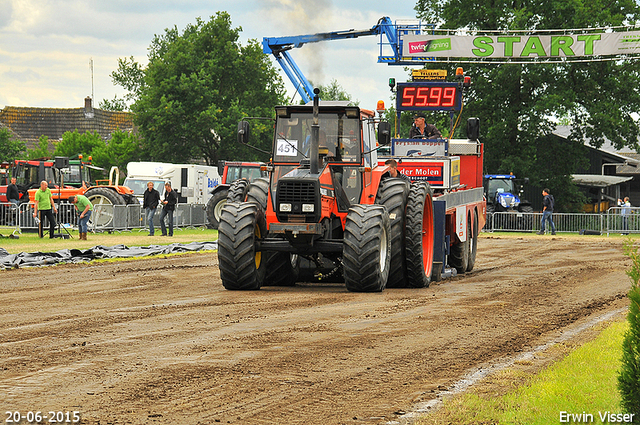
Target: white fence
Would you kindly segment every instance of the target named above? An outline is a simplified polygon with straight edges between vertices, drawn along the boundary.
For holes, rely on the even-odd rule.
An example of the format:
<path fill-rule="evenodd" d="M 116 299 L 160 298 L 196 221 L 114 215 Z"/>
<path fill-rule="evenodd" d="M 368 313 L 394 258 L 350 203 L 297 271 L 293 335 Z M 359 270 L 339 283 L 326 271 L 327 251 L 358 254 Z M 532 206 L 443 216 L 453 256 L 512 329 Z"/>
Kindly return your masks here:
<path fill-rule="evenodd" d="M 556 232 L 585 233 L 597 233 L 602 234 L 619 233 L 623 234 L 632 233 L 640 233 L 640 208 L 627 208 L 615 207 L 602 214 L 572 213 L 553 213 L 552 218 L 556 228 Z M 487 215 L 487 221 L 484 230 L 490 231 L 538 232 L 541 227 L 542 213 L 496 212 Z M 545 225 L 545 231 L 550 231 L 548 221 Z"/>
<path fill-rule="evenodd" d="M 89 231 L 113 231 L 141 229 L 146 227 L 145 212 L 139 204 L 130 205 L 95 205 L 89 224 Z M 31 202 L 22 204 L 18 207 L 10 203 L 0 203 L 0 227 L 19 232 L 23 230 L 37 229 L 38 225 L 33 216 L 34 206 Z M 174 227 L 178 228 L 185 227 L 201 227 L 207 225 L 206 206 L 202 204 L 178 204 L 174 213 Z M 59 223 L 68 227 L 77 227 L 77 216 L 74 205 L 66 202 L 61 202 L 58 206 L 58 213 L 55 218 Z M 154 227 L 160 227 L 159 219 L 161 208 L 158 209 L 154 217 Z M 49 225 L 45 222 L 45 227 Z"/>

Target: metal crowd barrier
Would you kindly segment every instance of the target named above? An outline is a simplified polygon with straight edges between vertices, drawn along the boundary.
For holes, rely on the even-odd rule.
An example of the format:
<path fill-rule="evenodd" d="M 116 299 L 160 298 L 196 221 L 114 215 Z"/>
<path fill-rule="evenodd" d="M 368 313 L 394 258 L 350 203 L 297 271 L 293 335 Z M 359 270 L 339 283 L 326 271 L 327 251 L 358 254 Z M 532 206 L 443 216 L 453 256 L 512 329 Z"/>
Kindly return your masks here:
<path fill-rule="evenodd" d="M 633 207 L 629 208 L 615 207 L 602 214 L 584 213 L 552 213 L 552 219 L 556 228 L 556 232 L 577 233 L 591 233 L 602 234 L 619 233 L 623 234 L 640 233 L 640 208 Z M 541 225 L 542 213 L 495 212 L 487 214 L 487 220 L 484 231 L 489 232 L 496 231 L 529 232 L 539 232 Z M 545 223 L 545 231 L 550 232 L 549 224 Z"/>
<path fill-rule="evenodd" d="M 139 204 L 123 205 L 112 205 L 96 204 L 88 225 L 89 230 L 97 232 L 104 231 L 120 231 L 146 228 L 145 212 Z M 25 203 L 16 208 L 15 204 L 7 203 L 0 203 L 0 227 L 9 227 L 10 222 L 17 232 L 24 230 L 38 230 L 38 225 L 33 216 L 34 203 Z M 207 225 L 206 205 L 200 204 L 178 204 L 174 213 L 174 228 L 202 227 Z M 58 213 L 55 219 L 64 226 L 77 228 L 77 221 L 78 217 L 74 205 L 67 202 L 57 203 Z M 154 226 L 160 227 L 159 219 L 161 208 L 159 207 L 154 217 Z M 45 227 L 49 225 L 45 222 Z"/>

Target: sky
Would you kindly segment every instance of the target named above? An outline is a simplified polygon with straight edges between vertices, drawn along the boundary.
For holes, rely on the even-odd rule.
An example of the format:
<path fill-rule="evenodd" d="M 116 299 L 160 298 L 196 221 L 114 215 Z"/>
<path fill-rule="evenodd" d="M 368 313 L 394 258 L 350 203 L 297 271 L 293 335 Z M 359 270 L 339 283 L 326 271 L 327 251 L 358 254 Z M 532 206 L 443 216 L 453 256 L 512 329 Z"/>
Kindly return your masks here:
<path fill-rule="evenodd" d="M 95 108 L 103 100 L 123 96 L 125 90 L 113 84 L 110 75 L 117 67 L 118 59 L 132 57 L 144 66 L 147 62 L 147 50 L 154 36 L 164 33 L 165 29 L 176 27 L 181 31 L 198 17 L 207 20 L 218 11 L 226 11 L 231 15 L 232 27 L 242 27 L 240 43 L 245 45 L 250 38 L 261 42 L 263 37 L 299 35 L 342 30 L 372 28 L 383 15 L 395 20 L 415 19 L 415 2 L 403 0 L 393 2 L 387 0 L 351 1 L 333 0 L 190 0 L 80 0 L 0 0 L 0 109 L 6 106 L 70 108 L 84 107 L 84 98 L 93 94 Z M 405 82 L 407 73 L 402 67 L 377 63 L 379 35 L 355 39 L 337 40 L 308 44 L 292 52 L 293 57 L 307 78 L 318 84 L 328 85 L 334 78 L 363 108 L 374 109 L 378 100 L 390 104 L 388 79 L 392 77 Z M 294 94 L 293 84 L 281 72 L 289 97 Z M 89 65 L 93 61 L 93 74 Z"/>

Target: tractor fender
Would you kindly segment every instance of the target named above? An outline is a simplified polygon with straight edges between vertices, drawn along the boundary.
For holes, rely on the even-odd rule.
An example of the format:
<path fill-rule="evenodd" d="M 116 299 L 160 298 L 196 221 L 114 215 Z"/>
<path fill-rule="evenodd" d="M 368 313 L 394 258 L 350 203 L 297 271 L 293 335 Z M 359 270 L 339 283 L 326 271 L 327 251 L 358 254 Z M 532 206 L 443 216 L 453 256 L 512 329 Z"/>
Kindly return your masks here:
<path fill-rule="evenodd" d="M 230 184 L 226 184 L 226 183 L 224 184 L 220 184 L 215 187 L 210 193 L 212 195 L 214 195 L 221 191 L 228 191 L 230 187 Z"/>

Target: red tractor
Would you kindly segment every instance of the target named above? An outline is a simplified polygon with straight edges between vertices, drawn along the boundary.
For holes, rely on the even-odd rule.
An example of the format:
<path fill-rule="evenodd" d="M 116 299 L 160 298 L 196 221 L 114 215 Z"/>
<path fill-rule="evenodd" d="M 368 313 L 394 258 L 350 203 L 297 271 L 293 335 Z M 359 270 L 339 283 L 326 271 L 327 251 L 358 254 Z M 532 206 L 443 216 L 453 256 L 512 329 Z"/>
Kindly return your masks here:
<path fill-rule="evenodd" d="M 259 162 L 246 162 L 228 161 L 220 160 L 218 163 L 218 172 L 221 177 L 221 183 L 216 186 L 211 192 L 211 196 L 208 201 L 206 206 L 206 210 L 209 226 L 214 229 L 218 229 L 222 209 L 227 201 L 236 201 L 244 199 L 249 183 L 261 177 L 266 177 L 267 173 L 261 169 L 264 164 Z"/>
<path fill-rule="evenodd" d="M 427 182 L 408 183 L 401 179 L 390 177 L 388 166 L 378 166 L 376 147 L 390 143 L 390 125 L 385 122 L 376 123 L 373 112 L 354 106 L 319 106 L 317 92 L 312 106 L 293 105 L 276 107 L 276 121 L 272 160 L 268 167 L 270 178 L 256 180 L 250 184 L 244 202 L 228 202 L 222 211 L 219 233 L 219 267 L 224 288 L 235 290 L 255 290 L 264 285 L 290 286 L 298 280 L 301 264 L 313 266 L 315 279 L 342 278 L 348 290 L 363 292 L 381 291 L 387 286 L 427 287 L 430 283 L 434 257 L 434 217 L 431 188 Z M 239 124 L 238 138 L 241 143 L 248 143 L 249 123 L 243 120 Z"/>

